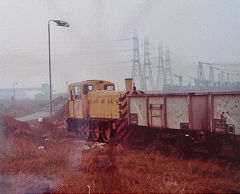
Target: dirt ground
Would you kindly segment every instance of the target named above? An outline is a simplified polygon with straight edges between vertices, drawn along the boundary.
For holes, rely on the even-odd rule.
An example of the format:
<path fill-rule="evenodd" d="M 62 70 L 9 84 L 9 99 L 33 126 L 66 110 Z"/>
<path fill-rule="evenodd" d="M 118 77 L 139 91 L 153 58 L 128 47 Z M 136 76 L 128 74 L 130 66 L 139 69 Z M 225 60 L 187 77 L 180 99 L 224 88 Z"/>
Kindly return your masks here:
<path fill-rule="evenodd" d="M 112 192 L 117 193 L 122 192 L 127 193 L 132 192 L 136 193 L 151 192 L 159 193 L 174 192 L 180 193 L 219 192 L 240 192 L 240 168 L 228 162 L 219 162 L 218 160 L 197 158 L 193 159 L 184 160 L 174 151 L 167 155 L 151 146 L 147 147 L 134 147 L 125 142 L 120 144 L 114 142 L 107 144 L 90 142 L 77 139 L 72 133 L 67 132 L 64 120 L 66 113 L 66 106 L 57 113 L 51 121 L 46 119 L 41 123 L 34 122 L 28 123 L 20 122 L 11 117 L 0 115 L 1 133 L 0 162 L 0 190 L 4 193 L 27 193 L 25 192 L 40 193 L 48 192 L 55 193 L 107 193 Z"/>

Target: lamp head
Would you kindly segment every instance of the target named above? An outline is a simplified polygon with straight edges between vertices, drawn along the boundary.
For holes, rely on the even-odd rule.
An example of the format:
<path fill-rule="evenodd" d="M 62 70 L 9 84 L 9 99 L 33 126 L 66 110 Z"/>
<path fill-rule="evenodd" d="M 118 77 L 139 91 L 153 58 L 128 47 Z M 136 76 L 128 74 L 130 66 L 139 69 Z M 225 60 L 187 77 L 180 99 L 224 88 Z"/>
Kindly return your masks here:
<path fill-rule="evenodd" d="M 63 20 L 53 20 L 58 26 L 67 27 L 71 26 L 70 25 L 69 23 Z"/>

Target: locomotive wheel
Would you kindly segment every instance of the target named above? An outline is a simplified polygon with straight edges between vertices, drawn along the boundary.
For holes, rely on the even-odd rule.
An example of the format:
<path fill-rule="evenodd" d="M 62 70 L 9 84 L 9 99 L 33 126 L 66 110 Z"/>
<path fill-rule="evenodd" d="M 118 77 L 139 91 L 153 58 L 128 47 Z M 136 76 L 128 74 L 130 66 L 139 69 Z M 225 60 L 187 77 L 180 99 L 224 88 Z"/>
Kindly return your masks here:
<path fill-rule="evenodd" d="M 101 136 L 103 141 L 106 143 L 110 141 L 111 128 L 107 127 L 109 128 L 104 128 L 106 129 L 103 128 L 101 132 Z"/>
<path fill-rule="evenodd" d="M 92 132 L 91 130 L 91 134 L 92 140 L 96 142 L 97 141 L 98 141 L 100 135 L 100 131 L 98 126 L 96 124 L 94 127 L 94 124 L 91 128 Z"/>
<path fill-rule="evenodd" d="M 90 134 L 89 129 L 89 125 L 86 124 L 84 127 L 84 128 L 81 133 L 82 138 L 85 140 L 87 140 L 89 138 Z"/>
<path fill-rule="evenodd" d="M 77 138 L 81 139 L 82 137 L 81 138 L 82 134 L 81 136 L 81 130 L 80 126 L 78 126 L 75 131 L 75 134 Z"/>

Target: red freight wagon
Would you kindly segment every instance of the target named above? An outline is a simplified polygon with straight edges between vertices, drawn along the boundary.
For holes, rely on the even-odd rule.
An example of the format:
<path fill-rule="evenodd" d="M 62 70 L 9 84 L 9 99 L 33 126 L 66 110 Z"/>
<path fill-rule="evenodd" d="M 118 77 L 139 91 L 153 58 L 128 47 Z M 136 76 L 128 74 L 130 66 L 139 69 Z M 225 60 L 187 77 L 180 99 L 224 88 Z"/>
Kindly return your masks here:
<path fill-rule="evenodd" d="M 140 127 L 138 130 L 142 127 L 146 129 L 154 129 L 160 132 L 171 133 L 175 139 L 184 136 L 184 140 L 180 141 L 190 144 L 182 147 L 194 147 L 194 143 L 203 145 L 211 152 L 217 152 L 221 150 L 222 146 L 222 142 L 226 142 L 233 147 L 235 153 L 239 155 L 240 149 L 239 143 L 240 133 L 240 92 L 226 92 L 222 93 L 198 93 L 162 94 L 132 95 L 128 97 L 128 111 L 129 117 L 128 121 L 130 126 Z"/>

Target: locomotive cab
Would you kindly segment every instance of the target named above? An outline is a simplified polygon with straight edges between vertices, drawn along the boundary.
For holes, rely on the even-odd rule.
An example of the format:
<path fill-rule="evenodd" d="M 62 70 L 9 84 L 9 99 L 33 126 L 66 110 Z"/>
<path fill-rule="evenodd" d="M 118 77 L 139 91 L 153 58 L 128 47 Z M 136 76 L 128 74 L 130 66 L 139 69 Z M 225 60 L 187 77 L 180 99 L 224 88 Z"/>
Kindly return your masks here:
<path fill-rule="evenodd" d="M 68 94 L 69 94 L 68 98 L 69 106 L 69 113 L 68 117 L 71 118 L 86 118 L 88 113 L 88 97 L 87 97 L 89 92 L 99 90 L 109 90 L 107 91 L 115 90 L 115 84 L 111 82 L 102 80 L 88 80 L 82 82 L 70 84 L 69 86 L 69 90 Z"/>

